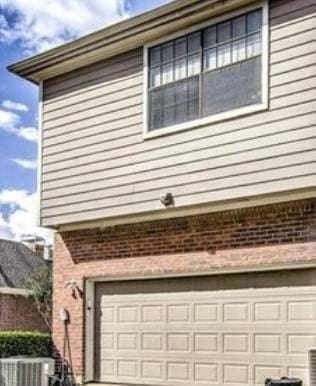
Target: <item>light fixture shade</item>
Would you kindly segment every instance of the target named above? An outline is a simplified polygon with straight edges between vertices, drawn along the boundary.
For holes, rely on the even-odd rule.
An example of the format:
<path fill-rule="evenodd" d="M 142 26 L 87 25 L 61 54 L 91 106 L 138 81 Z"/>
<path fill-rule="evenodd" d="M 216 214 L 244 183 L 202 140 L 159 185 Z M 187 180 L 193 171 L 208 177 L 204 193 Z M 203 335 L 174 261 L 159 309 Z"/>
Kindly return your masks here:
<path fill-rule="evenodd" d="M 167 193 L 162 195 L 161 194 L 160 201 L 165 207 L 169 207 L 169 206 L 173 205 L 174 201 L 173 196 L 171 193 Z"/>

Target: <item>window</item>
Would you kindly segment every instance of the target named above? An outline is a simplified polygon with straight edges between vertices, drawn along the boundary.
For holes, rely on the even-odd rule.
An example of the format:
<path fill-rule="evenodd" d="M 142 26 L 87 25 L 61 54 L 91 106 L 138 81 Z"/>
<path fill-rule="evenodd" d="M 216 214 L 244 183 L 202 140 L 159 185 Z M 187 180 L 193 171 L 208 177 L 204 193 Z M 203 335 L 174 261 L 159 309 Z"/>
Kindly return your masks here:
<path fill-rule="evenodd" d="M 149 48 L 148 53 L 148 120 L 148 131 L 153 131 L 203 118 L 212 117 L 218 114 L 256 105 L 262 104 L 262 82 L 263 10 L 260 8 L 189 34 Z"/>

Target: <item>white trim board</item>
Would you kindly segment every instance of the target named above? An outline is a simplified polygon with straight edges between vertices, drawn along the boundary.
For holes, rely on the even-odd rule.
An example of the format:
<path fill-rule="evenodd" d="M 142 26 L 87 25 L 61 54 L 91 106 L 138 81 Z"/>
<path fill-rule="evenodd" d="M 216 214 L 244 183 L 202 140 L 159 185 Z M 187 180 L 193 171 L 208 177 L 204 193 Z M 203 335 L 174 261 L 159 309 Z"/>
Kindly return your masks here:
<path fill-rule="evenodd" d="M 85 375 L 84 373 L 85 382 L 92 382 L 94 379 L 94 342 L 95 338 L 94 334 L 95 304 L 95 283 L 90 280 L 85 280 L 85 310 L 84 314 L 85 322 L 85 358 L 84 357 L 85 365 Z"/>
<path fill-rule="evenodd" d="M 163 136 L 177 132 L 187 130 L 214 123 L 228 120 L 266 110 L 269 108 L 269 18 L 269 5 L 267 0 L 263 0 L 246 7 L 242 7 L 235 11 L 227 13 L 218 17 L 214 17 L 210 21 L 197 24 L 190 28 L 184 29 L 175 33 L 149 43 L 143 46 L 143 56 L 144 60 L 143 65 L 144 80 L 143 85 L 143 138 L 148 139 Z M 149 49 L 154 46 L 177 38 L 213 25 L 225 20 L 238 16 L 258 8 L 262 8 L 263 19 L 262 32 L 262 77 L 261 81 L 262 85 L 262 103 L 236 109 L 202 118 L 150 131 L 148 127 L 149 117 L 148 109 L 149 105 L 148 95 L 149 77 L 148 61 L 149 57 Z"/>
<path fill-rule="evenodd" d="M 316 261 L 308 261 L 310 262 L 292 263 L 279 263 L 256 266 L 249 266 L 247 267 L 243 266 L 232 268 L 215 269 L 210 270 L 185 272 L 176 273 L 176 272 L 161 273 L 142 275 L 134 275 L 136 274 L 121 276 L 109 276 L 92 277 L 86 278 L 87 283 L 110 282 L 117 282 L 141 280 L 148 280 L 171 279 L 190 277 L 216 276 L 221 275 L 247 274 L 248 273 L 261 273 L 288 270 L 303 270 L 316 269 Z"/>
<path fill-rule="evenodd" d="M 37 172 L 37 225 L 41 227 L 41 203 L 42 181 L 42 158 L 43 136 L 43 81 L 40 81 L 38 95 L 39 99 L 38 110 L 38 149 Z"/>
<path fill-rule="evenodd" d="M 105 219 L 98 219 L 90 221 L 78 222 L 61 225 L 57 228 L 59 232 L 99 228 L 105 228 L 111 226 L 130 224 L 143 222 L 163 220 L 181 217 L 185 217 L 218 212 L 268 205 L 307 199 L 316 198 L 316 188 L 312 188 L 308 189 L 302 189 L 290 191 L 278 192 L 262 195 L 246 197 L 240 199 L 236 199 L 197 205 L 186 207 L 168 209 L 159 211 Z"/>

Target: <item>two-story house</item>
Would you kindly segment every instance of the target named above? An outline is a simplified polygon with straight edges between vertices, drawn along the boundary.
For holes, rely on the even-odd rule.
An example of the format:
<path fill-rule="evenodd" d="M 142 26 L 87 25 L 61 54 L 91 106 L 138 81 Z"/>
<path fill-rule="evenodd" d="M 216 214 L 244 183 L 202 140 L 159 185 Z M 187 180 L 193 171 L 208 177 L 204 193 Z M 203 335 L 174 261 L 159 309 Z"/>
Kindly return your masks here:
<path fill-rule="evenodd" d="M 69 335 L 73 366 L 78 381 L 125 385 L 186 386 L 262 386 L 266 378 L 299 377 L 308 385 L 308 349 L 316 345 L 316 148 L 316 42 L 315 0 L 176 0 L 165 5 L 9 67 L 11 71 L 39 85 L 41 118 L 40 161 L 40 225 L 56 229 L 54 269 L 54 341 L 62 352 L 64 334 L 58 310 L 66 308 L 70 313 Z"/>

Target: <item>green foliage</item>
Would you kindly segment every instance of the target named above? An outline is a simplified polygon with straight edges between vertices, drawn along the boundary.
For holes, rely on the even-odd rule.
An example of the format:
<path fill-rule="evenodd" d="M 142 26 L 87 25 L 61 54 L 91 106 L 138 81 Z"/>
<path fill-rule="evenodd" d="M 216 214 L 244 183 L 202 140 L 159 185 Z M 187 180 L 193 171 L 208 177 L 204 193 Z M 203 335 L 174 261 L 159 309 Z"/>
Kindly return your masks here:
<path fill-rule="evenodd" d="M 35 273 L 30 279 L 28 283 L 28 288 L 31 293 L 31 297 L 39 313 L 43 318 L 49 330 L 51 329 L 52 307 L 52 276 L 51 267 L 47 265 L 47 268 Z"/>
<path fill-rule="evenodd" d="M 52 353 L 52 344 L 50 335 L 48 334 L 36 332 L 6 331 L 8 332 L 0 332 L 0 357 L 5 358 L 5 357 L 18 356 L 43 357 L 51 357 Z"/>

